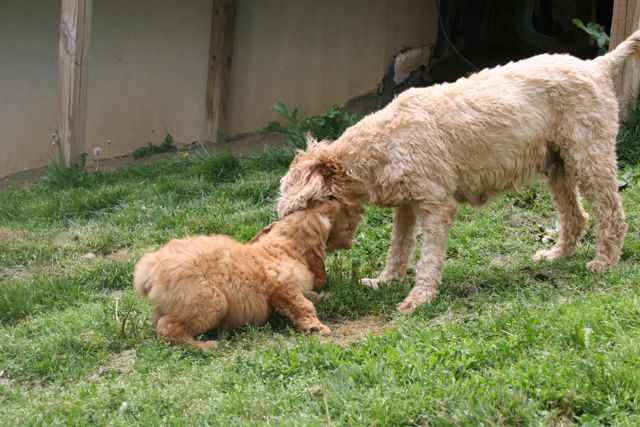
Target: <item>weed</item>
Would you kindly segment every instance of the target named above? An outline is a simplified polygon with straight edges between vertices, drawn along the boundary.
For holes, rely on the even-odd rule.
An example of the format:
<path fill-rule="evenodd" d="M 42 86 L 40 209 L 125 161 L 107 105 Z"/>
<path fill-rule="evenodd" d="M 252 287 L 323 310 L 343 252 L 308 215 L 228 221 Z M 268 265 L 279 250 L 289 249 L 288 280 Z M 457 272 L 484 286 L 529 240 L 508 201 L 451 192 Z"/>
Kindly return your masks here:
<path fill-rule="evenodd" d="M 604 26 L 598 23 L 590 22 L 585 25 L 578 17 L 572 20 L 573 24 L 582 30 L 586 33 L 593 39 L 596 41 L 598 48 L 598 55 L 602 55 L 608 52 L 610 40 L 610 37 L 606 34 Z"/>
<path fill-rule="evenodd" d="M 307 134 L 319 140 L 328 140 L 332 141 L 336 139 L 349 127 L 356 123 L 360 118 L 355 114 L 344 114 L 338 106 L 332 106 L 328 112 L 324 115 L 299 118 L 297 108 L 290 110 L 282 103 L 276 103 L 272 108 L 272 110 L 287 120 L 287 127 L 282 126 L 278 121 L 272 121 L 262 129 L 262 133 L 280 133 L 288 135 L 297 148 L 305 148 Z"/>
<path fill-rule="evenodd" d="M 154 145 L 150 143 L 146 147 L 142 147 L 137 149 L 133 152 L 133 158 L 137 159 L 145 157 L 150 156 L 157 153 L 165 153 L 172 152 L 176 151 L 176 147 L 174 143 L 173 137 L 169 134 L 167 134 L 162 144 L 158 145 Z"/>
<path fill-rule="evenodd" d="M 336 139 L 349 127 L 356 123 L 359 119 L 359 115 L 343 113 L 338 106 L 331 107 L 327 113 L 323 115 L 300 118 L 296 108 L 290 110 L 282 103 L 276 103 L 271 109 L 287 121 L 287 126 L 282 126 L 278 121 L 272 121 L 260 131 L 265 134 L 274 133 L 284 134 L 288 136 L 283 147 L 274 148 L 274 147 L 267 148 L 264 152 L 257 155 L 250 156 L 247 161 L 247 166 L 253 169 L 273 169 L 288 166 L 295 155 L 297 150 L 306 148 L 306 139 L 309 135 L 318 140 L 327 140 L 332 141 Z"/>

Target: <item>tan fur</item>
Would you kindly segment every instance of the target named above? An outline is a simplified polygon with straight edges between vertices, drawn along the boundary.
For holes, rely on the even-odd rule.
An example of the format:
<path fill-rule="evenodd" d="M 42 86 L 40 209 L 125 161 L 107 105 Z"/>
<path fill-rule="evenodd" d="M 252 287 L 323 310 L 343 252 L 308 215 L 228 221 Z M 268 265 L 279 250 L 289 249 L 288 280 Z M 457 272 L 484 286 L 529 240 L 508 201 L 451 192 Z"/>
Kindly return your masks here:
<path fill-rule="evenodd" d="M 424 240 L 414 289 L 399 307 L 402 312 L 412 312 L 418 305 L 434 298 L 440 281 L 447 236 L 460 202 L 481 205 L 508 189 L 517 189 L 540 177 L 546 177 L 559 217 L 560 237 L 553 249 L 540 251 L 533 258 L 551 260 L 571 254 L 576 248 L 586 226 L 587 218 L 580 201 L 578 189 L 591 205 L 596 220 L 598 244 L 595 258 L 586 265 L 590 271 L 600 271 L 618 263 L 627 227 L 617 187 L 615 141 L 618 125 L 618 108 L 612 78 L 628 56 L 640 57 L 640 30 L 607 55 L 586 62 L 568 55 L 542 55 L 480 72 L 451 84 L 409 89 L 401 94 L 385 108 L 364 118 L 333 143 L 309 141 L 307 150 L 299 153 L 282 181 L 278 210 L 280 217 L 305 206 L 310 201 L 333 195 L 346 207 L 360 206 L 365 201 L 395 208 L 393 235 L 386 266 L 378 279 L 364 279 L 363 283 L 370 286 L 404 276 L 415 246 L 415 235 L 421 222 Z"/>
<path fill-rule="evenodd" d="M 297 329 L 304 331 L 317 331 L 324 335 L 330 334 L 330 329 L 318 320 L 314 306 L 308 299 L 316 295 L 312 288 L 322 285 L 326 277 L 324 266 L 326 241 L 341 206 L 336 200 L 310 203 L 308 208 L 300 210 L 265 228 L 248 244 L 242 244 L 222 235 L 192 237 L 172 241 L 158 251 L 144 255 L 134 269 L 134 288 L 157 306 L 154 315 L 158 335 L 167 341 L 191 346 L 205 350 L 216 346 L 216 341 L 196 341 L 193 337 L 212 329 L 229 330 L 248 324 L 259 325 L 265 323 L 273 310 L 289 318 Z"/>

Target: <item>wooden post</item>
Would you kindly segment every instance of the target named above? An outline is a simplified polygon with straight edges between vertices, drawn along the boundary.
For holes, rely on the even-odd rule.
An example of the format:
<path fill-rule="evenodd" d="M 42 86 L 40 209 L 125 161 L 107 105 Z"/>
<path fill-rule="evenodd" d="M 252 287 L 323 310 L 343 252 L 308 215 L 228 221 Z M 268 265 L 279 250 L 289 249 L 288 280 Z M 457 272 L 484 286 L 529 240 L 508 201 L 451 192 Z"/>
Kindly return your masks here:
<path fill-rule="evenodd" d="M 611 29 L 610 50 L 612 50 L 636 30 L 640 25 L 640 0 L 615 0 L 613 14 Z M 640 84 L 640 71 L 633 60 L 628 60 L 615 78 L 615 88 L 620 108 L 620 117 L 622 121 L 628 121 L 632 116 Z"/>
<path fill-rule="evenodd" d="M 208 69 L 206 99 L 206 114 L 204 136 L 205 143 L 209 144 L 223 141 L 226 136 L 226 111 L 230 78 L 231 60 L 233 44 L 235 13 L 237 4 L 237 0 L 213 0 L 213 12 L 211 28 L 210 48 Z"/>
<path fill-rule="evenodd" d="M 62 0 L 61 5 L 60 35 L 59 44 L 59 95 L 58 118 L 58 141 L 61 145 L 63 160 L 67 166 L 80 164 L 85 148 L 86 118 L 87 83 L 88 74 L 87 59 L 90 37 L 92 0 Z"/>

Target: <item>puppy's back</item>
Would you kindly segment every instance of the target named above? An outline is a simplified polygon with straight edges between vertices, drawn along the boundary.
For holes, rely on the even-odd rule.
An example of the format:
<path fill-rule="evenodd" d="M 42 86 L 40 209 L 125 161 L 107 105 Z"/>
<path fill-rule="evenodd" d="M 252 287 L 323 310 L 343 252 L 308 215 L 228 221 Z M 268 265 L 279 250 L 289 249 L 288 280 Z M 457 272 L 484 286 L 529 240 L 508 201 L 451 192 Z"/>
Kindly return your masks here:
<path fill-rule="evenodd" d="M 219 268 L 221 264 L 226 264 L 236 256 L 243 252 L 243 245 L 226 236 L 215 235 L 213 236 L 199 236 L 173 240 L 163 247 L 156 251 L 145 255 L 141 258 L 135 267 L 133 275 L 133 282 L 135 290 L 142 295 L 150 299 L 157 304 L 155 296 L 170 290 L 192 286 L 205 278 L 205 272 L 213 272 Z"/>

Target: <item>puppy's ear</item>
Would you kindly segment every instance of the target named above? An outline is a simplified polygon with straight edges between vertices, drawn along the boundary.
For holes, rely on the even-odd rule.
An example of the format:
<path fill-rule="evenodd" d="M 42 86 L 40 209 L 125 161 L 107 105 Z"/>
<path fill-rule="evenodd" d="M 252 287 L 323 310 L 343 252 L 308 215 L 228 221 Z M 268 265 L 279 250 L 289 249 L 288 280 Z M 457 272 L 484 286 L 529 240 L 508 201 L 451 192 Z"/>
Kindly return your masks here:
<path fill-rule="evenodd" d="M 313 284 L 314 288 L 318 288 L 322 286 L 326 280 L 327 275 L 324 262 L 324 258 L 321 252 L 318 248 L 313 248 L 304 253 L 304 257 L 306 261 L 308 267 L 314 276 L 314 280 Z"/>
<path fill-rule="evenodd" d="M 266 227 L 264 228 L 247 243 L 251 244 L 255 243 L 260 240 L 260 238 L 267 234 L 271 231 L 275 224 L 276 223 L 271 223 Z"/>

